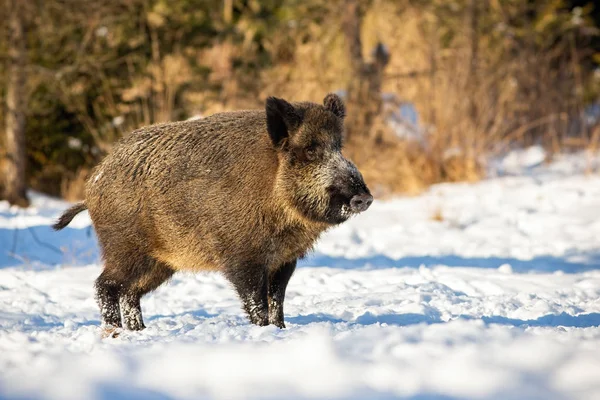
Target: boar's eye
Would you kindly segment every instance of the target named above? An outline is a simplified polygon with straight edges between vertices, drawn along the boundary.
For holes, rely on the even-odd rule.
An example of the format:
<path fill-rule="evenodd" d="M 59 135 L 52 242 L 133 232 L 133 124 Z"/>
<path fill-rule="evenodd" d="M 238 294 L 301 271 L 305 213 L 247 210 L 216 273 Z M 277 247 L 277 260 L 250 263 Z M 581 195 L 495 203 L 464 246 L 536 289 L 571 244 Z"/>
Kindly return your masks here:
<path fill-rule="evenodd" d="M 304 158 L 308 161 L 313 161 L 317 159 L 318 157 L 318 153 L 316 148 L 314 147 L 309 147 L 304 150 Z"/>

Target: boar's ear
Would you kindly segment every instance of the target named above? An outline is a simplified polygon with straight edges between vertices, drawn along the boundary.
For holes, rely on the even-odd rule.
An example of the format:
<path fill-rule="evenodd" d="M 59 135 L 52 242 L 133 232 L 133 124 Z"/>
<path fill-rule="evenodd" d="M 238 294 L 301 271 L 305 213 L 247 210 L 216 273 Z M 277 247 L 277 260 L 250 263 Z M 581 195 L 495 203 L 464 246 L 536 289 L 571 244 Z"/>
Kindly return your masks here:
<path fill-rule="evenodd" d="M 266 107 L 267 129 L 273 143 L 277 148 L 281 145 L 283 140 L 289 136 L 291 132 L 299 127 L 301 123 L 301 117 L 293 105 L 282 99 L 274 97 L 269 97 L 266 102 Z"/>
<path fill-rule="evenodd" d="M 323 101 L 324 107 L 338 117 L 343 119 L 346 115 L 345 106 L 342 100 L 338 95 L 333 93 L 328 93 Z"/>

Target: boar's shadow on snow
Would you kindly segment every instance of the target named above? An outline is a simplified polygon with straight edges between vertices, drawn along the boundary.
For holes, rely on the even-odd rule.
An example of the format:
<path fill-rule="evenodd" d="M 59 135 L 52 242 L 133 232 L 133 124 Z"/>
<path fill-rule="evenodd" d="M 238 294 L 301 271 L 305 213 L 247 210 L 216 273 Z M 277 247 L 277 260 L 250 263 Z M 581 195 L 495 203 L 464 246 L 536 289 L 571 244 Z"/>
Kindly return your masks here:
<path fill-rule="evenodd" d="M 285 328 L 283 306 L 286 287 L 296 267 L 296 262 L 310 250 L 321 233 L 369 207 L 373 199 L 359 171 L 341 152 L 345 106 L 336 94 L 327 94 L 322 105 L 307 102 L 293 103 L 274 97 L 267 98 L 265 110 L 228 112 L 216 114 L 204 119 L 154 125 L 133 132 L 118 142 L 111 153 L 98 165 L 87 183 L 85 201 L 74 205 L 62 215 L 54 226 L 57 230 L 65 227 L 78 212 L 88 209 L 99 240 L 104 260 L 104 268 L 95 285 L 103 325 L 109 328 L 144 329 L 139 299 L 154 290 L 178 271 L 220 270 L 233 285 L 251 322 L 261 326 L 271 324 Z"/>

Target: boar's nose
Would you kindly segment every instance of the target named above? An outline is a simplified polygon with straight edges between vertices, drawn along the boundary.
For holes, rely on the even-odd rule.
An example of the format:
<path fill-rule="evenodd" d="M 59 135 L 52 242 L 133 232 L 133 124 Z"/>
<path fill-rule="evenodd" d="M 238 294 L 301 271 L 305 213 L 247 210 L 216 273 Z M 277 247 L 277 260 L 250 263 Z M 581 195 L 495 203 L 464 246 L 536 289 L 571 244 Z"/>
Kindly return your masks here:
<path fill-rule="evenodd" d="M 351 211 L 358 213 L 367 210 L 373 201 L 373 197 L 369 194 L 363 194 L 359 195 L 356 195 L 351 198 L 350 205 Z"/>

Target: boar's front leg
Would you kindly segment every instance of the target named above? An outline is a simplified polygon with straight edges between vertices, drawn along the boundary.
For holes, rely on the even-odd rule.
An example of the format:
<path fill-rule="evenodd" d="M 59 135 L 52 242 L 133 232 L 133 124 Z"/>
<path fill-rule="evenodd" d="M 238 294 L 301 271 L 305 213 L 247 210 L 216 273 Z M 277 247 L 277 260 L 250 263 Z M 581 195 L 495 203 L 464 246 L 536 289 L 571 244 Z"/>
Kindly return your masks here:
<path fill-rule="evenodd" d="M 252 323 L 261 326 L 265 326 L 269 324 L 268 315 L 267 288 L 267 272 L 266 267 L 262 265 L 251 264 L 236 268 L 230 268 L 225 271 L 226 276 L 235 288 L 242 302 L 243 307 Z"/>
<path fill-rule="evenodd" d="M 268 319 L 269 323 L 281 328 L 285 328 L 283 306 L 287 285 L 296 267 L 296 259 L 295 261 L 284 264 L 276 270 L 270 272 L 268 286 L 269 312 Z"/>

